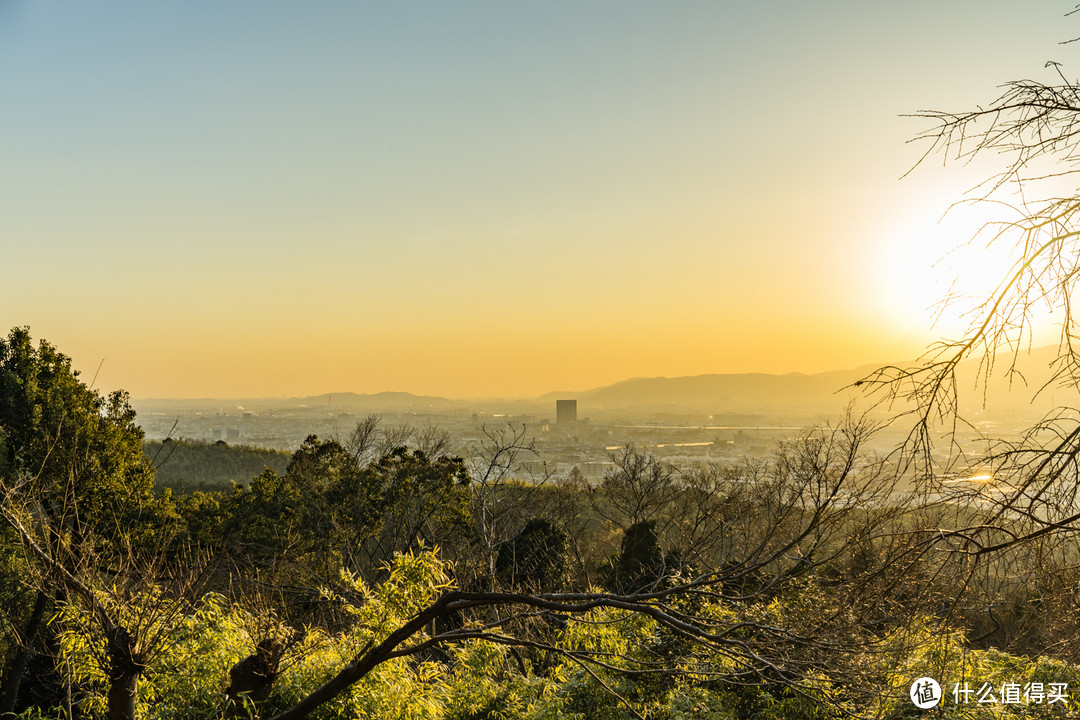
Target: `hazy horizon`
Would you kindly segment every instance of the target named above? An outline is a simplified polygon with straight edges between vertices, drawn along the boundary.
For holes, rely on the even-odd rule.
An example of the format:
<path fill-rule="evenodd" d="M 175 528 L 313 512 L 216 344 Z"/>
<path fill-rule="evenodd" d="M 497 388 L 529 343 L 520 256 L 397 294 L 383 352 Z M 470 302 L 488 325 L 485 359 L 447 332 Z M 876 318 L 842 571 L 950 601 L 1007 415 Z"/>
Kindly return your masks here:
<path fill-rule="evenodd" d="M 927 126 L 905 113 L 968 108 L 995 98 L 1002 79 L 1051 76 L 1046 60 L 1061 60 L 1068 74 L 1077 23 L 1060 3 L 821 3 L 656 5 L 632 1 L 525 7 L 489 2 L 371 6 L 337 2 L 299 5 L 271 0 L 165 6 L 111 0 L 91 5 L 0 2 L 0 83 L 6 99 L 0 130 L 7 137 L 0 172 L 5 264 L 0 321 L 55 344 L 100 389 L 124 388 L 138 398 L 299 397 L 326 393 L 399 391 L 452 398 L 527 398 L 570 388 L 596 388 L 630 378 L 752 372 L 810 374 L 917 356 L 938 334 L 955 332 L 955 312 L 932 331 L 930 306 L 959 275 L 958 292 L 977 292 L 1001 269 L 979 252 L 955 255 L 935 270 L 931 264 L 989 217 L 980 209 L 936 221 L 988 168 L 927 165 L 900 181 L 925 149 L 906 142 Z"/>
<path fill-rule="evenodd" d="M 416 393 L 407 388 L 391 388 L 371 391 L 342 388 L 322 392 L 305 394 L 293 394 L 287 393 L 263 396 L 249 396 L 231 395 L 213 396 L 195 395 L 180 397 L 152 396 L 131 396 L 136 401 L 152 400 L 157 401 L 236 400 L 240 399 L 263 400 L 300 399 L 315 397 L 347 395 L 372 396 L 402 394 L 424 397 L 437 397 L 445 400 L 466 402 L 492 400 L 527 401 L 545 400 L 546 396 L 555 395 L 573 396 L 624 384 L 632 381 L 653 380 L 680 380 L 713 376 L 763 375 L 773 377 L 779 377 L 795 375 L 808 377 L 823 374 L 841 373 L 894 363 L 869 363 L 858 366 L 830 369 L 813 373 L 804 373 L 797 371 L 774 373 L 763 373 L 759 371 L 753 371 L 730 373 L 705 373 L 683 376 L 638 376 L 622 378 L 601 385 L 575 388 L 552 388 L 533 395 L 488 395 L 464 396 L 438 395 L 427 393 Z"/>

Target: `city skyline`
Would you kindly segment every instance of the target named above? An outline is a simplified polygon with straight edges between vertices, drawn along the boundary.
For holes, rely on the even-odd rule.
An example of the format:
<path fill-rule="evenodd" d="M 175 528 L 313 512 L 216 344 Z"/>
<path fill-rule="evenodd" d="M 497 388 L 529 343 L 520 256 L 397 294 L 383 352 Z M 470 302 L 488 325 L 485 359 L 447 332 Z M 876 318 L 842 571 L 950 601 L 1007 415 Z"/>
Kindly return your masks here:
<path fill-rule="evenodd" d="M 627 378 L 749 372 L 819 372 L 914 359 L 937 335 L 957 327 L 952 313 L 931 331 L 932 305 L 959 275 L 959 293 L 978 292 L 1001 270 L 1003 259 L 964 251 L 930 266 L 989 216 L 980 208 L 937 218 L 994 167 L 992 158 L 966 167 L 932 161 L 902 180 L 926 147 L 906 143 L 927 124 L 903 115 L 925 109 L 962 109 L 992 100 L 1007 79 L 1050 76 L 1049 59 L 1074 69 L 1076 21 L 1060 3 L 921 3 L 869 7 L 857 2 L 770 5 L 599 3 L 528 8 L 486 2 L 378 7 L 339 3 L 244 2 L 156 7 L 117 1 L 85 6 L 0 2 L 0 85 L 5 95 L 0 191 L 6 268 L 0 286 L 0 320 L 57 345 L 101 389 L 125 388 L 137 397 L 260 397 L 400 391 L 448 397 L 524 397 L 604 386 Z"/>

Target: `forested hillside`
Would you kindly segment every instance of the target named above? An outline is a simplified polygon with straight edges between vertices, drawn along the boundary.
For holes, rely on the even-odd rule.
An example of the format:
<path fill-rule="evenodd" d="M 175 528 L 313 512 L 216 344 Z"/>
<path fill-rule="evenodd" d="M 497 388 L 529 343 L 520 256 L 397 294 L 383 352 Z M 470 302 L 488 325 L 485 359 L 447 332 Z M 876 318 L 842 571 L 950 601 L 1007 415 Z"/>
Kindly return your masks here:
<path fill-rule="evenodd" d="M 212 490 L 229 491 L 233 483 L 243 484 L 267 468 L 282 473 L 288 465 L 290 454 L 283 451 L 268 450 L 246 445 L 230 445 L 223 442 L 206 442 L 172 439 L 163 441 L 151 440 L 144 441 L 144 453 L 154 466 L 156 484 L 160 488 L 168 488 L 181 493 L 197 490 L 208 491 Z"/>

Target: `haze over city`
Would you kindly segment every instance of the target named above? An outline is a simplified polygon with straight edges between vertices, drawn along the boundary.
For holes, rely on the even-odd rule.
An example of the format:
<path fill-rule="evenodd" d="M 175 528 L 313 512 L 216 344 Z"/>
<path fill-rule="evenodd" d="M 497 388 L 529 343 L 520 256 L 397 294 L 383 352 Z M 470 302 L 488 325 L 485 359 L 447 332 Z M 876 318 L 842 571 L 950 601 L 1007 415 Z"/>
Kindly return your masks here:
<path fill-rule="evenodd" d="M 915 358 L 935 336 L 957 326 L 949 312 L 933 331 L 931 306 L 959 276 L 958 293 L 975 292 L 1001 259 L 963 253 L 932 269 L 932 263 L 988 218 L 977 210 L 936 221 L 986 170 L 928 163 L 901 181 L 926 148 L 905 142 L 927 126 L 903 113 L 973 106 L 995 96 L 997 84 L 1020 73 L 1044 78 L 1061 42 L 1078 34 L 1059 2 L 678 4 L 603 2 L 525 7 L 492 2 L 376 4 L 240 2 L 163 5 L 111 1 L 87 5 L 0 1 L 0 134 L 0 197 L 4 250 L 0 303 L 5 327 L 24 325 L 59 347 L 102 389 L 125 388 L 135 397 L 252 397 L 397 390 L 450 397 L 528 396 L 601 386 L 631 377 L 744 372 L 818 372 Z"/>

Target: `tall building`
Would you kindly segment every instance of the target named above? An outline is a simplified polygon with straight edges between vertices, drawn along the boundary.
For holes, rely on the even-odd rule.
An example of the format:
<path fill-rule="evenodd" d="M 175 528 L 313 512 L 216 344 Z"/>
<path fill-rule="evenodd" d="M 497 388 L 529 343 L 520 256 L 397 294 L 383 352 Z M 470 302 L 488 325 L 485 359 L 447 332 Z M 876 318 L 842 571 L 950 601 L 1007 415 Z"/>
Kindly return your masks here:
<path fill-rule="evenodd" d="M 556 400 L 556 420 L 557 424 L 568 424 L 577 422 L 577 400 Z"/>

